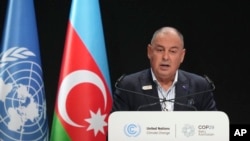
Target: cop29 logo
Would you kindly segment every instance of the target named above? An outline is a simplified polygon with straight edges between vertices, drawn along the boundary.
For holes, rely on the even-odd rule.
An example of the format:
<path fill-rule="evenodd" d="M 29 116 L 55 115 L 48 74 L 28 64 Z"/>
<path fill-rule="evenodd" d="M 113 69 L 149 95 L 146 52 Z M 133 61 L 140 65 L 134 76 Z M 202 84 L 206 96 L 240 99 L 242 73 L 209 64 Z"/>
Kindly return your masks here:
<path fill-rule="evenodd" d="M 128 124 L 127 123 L 124 127 L 124 132 L 126 136 L 130 137 L 134 137 L 138 136 L 141 132 L 141 128 L 140 125 L 132 123 Z"/>
<path fill-rule="evenodd" d="M 195 134 L 195 130 L 194 126 L 189 124 L 185 124 L 182 129 L 182 133 L 187 137 L 193 136 Z"/>

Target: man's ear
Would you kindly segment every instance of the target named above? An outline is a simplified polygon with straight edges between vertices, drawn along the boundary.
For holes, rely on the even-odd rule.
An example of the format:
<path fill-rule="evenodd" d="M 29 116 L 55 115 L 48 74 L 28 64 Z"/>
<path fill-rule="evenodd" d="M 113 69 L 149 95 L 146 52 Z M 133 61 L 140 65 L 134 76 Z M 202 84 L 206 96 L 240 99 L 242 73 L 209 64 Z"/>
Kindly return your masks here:
<path fill-rule="evenodd" d="M 181 64 L 183 62 L 185 57 L 186 51 L 185 47 L 182 51 L 182 55 Z"/>
<path fill-rule="evenodd" d="M 151 59 L 152 53 L 152 48 L 151 44 L 148 44 L 147 49 L 147 53 L 148 59 Z"/>

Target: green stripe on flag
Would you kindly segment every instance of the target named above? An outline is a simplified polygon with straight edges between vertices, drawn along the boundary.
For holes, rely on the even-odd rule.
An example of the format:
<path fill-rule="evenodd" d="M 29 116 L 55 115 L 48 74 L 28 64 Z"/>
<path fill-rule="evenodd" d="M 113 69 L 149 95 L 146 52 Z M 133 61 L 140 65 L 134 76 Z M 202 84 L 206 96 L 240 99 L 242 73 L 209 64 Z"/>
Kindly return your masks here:
<path fill-rule="evenodd" d="M 56 114 L 55 112 L 54 115 L 53 121 L 51 134 L 50 139 L 50 141 L 69 141 L 71 140 L 64 128 L 61 123 Z"/>

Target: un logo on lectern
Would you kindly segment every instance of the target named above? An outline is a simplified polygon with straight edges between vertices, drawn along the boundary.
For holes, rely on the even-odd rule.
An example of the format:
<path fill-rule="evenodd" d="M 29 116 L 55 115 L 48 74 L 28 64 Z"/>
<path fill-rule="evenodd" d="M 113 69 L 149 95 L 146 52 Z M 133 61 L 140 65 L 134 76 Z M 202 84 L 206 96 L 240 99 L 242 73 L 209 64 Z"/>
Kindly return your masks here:
<path fill-rule="evenodd" d="M 124 127 L 124 133 L 129 137 L 134 137 L 138 136 L 141 132 L 141 128 L 140 125 L 132 123 L 128 124 L 127 123 Z"/>

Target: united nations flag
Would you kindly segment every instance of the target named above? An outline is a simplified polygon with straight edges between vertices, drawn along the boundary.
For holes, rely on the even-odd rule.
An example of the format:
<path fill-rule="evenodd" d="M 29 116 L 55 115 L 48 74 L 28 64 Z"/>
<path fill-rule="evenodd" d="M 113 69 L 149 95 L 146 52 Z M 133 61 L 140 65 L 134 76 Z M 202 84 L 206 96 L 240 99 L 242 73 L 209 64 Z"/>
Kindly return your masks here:
<path fill-rule="evenodd" d="M 39 48 L 35 15 L 33 0 L 9 0 L 8 7 L 1 46 L 0 63 L 0 141 L 44 141 L 48 140 L 48 127 L 46 111 L 46 105 L 44 87 Z"/>

